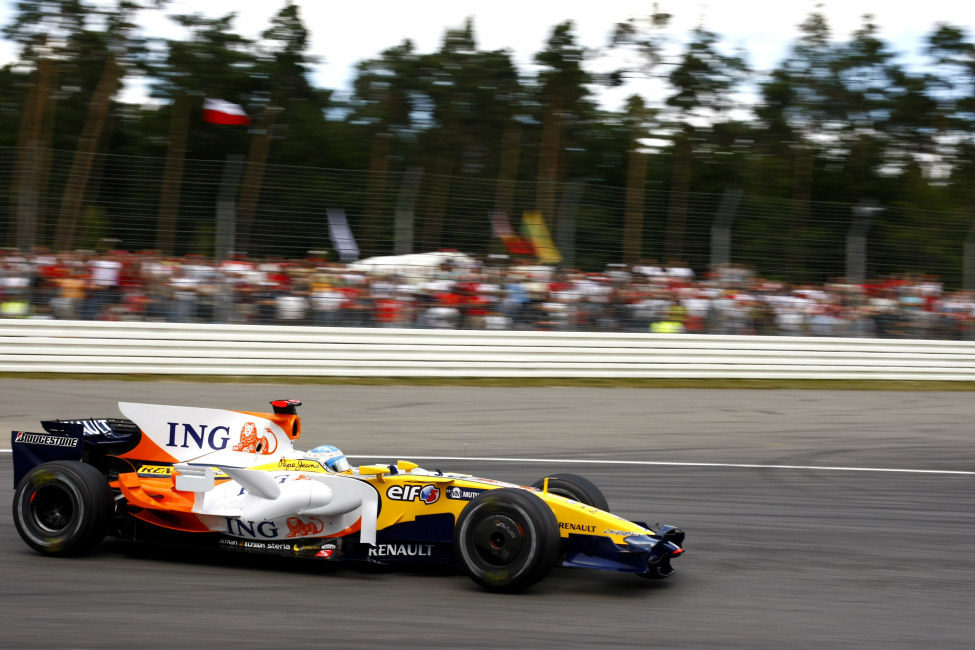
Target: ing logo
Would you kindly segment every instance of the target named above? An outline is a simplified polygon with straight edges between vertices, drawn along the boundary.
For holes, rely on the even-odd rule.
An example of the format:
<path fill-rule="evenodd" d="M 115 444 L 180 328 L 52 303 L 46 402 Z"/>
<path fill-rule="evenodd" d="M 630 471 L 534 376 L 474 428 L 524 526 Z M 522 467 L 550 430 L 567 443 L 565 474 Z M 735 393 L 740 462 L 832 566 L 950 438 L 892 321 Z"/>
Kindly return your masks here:
<path fill-rule="evenodd" d="M 324 524 L 318 517 L 310 517 L 307 521 L 297 516 L 287 517 L 286 523 L 288 528 L 287 538 L 305 537 L 315 535 L 321 533 L 324 529 Z"/>
<path fill-rule="evenodd" d="M 256 424 L 252 422 L 247 422 L 242 427 L 238 444 L 231 448 L 235 451 L 241 451 L 251 453 L 257 453 L 263 455 L 270 455 L 277 449 L 277 438 L 269 427 L 265 427 L 265 434 L 259 435 Z"/>
<path fill-rule="evenodd" d="M 165 446 L 170 447 L 195 448 L 204 449 L 221 450 L 226 449 L 232 436 L 229 427 L 223 425 L 210 428 L 208 424 L 196 425 L 186 423 L 168 422 L 169 436 Z M 269 455 L 275 452 L 278 446 L 278 439 L 270 428 L 266 426 L 263 434 L 259 433 L 256 424 L 252 422 L 246 422 L 240 432 L 238 443 L 232 447 L 233 450 L 264 455 Z M 179 444 L 179 430 L 182 426 L 182 444 Z"/>

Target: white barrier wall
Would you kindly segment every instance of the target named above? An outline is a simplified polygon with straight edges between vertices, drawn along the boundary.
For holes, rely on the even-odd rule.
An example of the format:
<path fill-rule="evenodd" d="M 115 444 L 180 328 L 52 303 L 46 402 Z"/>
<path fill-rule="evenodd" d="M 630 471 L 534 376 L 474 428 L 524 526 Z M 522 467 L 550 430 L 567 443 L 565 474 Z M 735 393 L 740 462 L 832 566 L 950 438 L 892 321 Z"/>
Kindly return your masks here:
<path fill-rule="evenodd" d="M 911 340 L 606 333 L 390 329 L 35 320 L 0 320 L 0 372 L 35 372 L 188 374 L 266 376 L 554 377 L 724 378 L 944 380 L 975 380 L 975 342 Z"/>

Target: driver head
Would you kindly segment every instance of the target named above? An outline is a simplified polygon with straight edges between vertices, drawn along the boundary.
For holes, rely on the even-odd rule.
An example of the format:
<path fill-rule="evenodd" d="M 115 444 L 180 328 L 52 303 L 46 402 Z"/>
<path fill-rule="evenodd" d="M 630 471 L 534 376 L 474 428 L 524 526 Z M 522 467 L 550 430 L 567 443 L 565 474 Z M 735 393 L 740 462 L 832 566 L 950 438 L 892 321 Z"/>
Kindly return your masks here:
<path fill-rule="evenodd" d="M 306 454 L 306 458 L 318 460 L 328 471 L 338 473 L 346 472 L 351 470 L 351 466 L 343 452 L 333 445 L 322 445 L 309 450 Z"/>

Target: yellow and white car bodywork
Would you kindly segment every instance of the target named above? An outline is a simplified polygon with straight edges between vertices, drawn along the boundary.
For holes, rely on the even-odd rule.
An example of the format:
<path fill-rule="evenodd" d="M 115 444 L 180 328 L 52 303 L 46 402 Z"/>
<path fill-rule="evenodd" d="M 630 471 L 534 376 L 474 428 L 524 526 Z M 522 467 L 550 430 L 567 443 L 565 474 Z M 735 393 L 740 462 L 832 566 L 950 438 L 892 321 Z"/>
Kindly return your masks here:
<path fill-rule="evenodd" d="M 73 541 L 60 539 L 49 548 L 44 547 L 45 532 L 59 521 L 44 512 L 34 513 L 26 495 L 41 493 L 56 503 L 58 491 L 46 489 L 44 467 L 63 470 L 56 480 L 71 482 L 72 470 L 64 464 L 76 460 L 100 469 L 116 504 L 105 527 L 111 535 L 165 529 L 185 540 L 248 551 L 311 557 L 331 561 L 347 560 L 388 563 L 404 561 L 456 564 L 482 586 L 499 590 L 522 589 L 542 578 L 554 564 L 628 571 L 647 577 L 668 577 L 673 571 L 669 561 L 682 553 L 683 533 L 670 525 L 655 529 L 610 513 L 600 492 L 584 478 L 557 474 L 528 487 L 457 473 L 426 470 L 409 461 L 354 467 L 338 472 L 312 454 L 293 448 L 302 431 L 294 400 L 278 400 L 273 414 L 135 403 L 118 404 L 130 426 L 115 424 L 92 426 L 89 421 L 44 422 L 48 435 L 13 432 L 18 490 L 14 503 L 19 532 L 30 545 L 43 552 L 59 553 Z M 56 458 L 43 446 L 24 436 L 58 437 Z"/>

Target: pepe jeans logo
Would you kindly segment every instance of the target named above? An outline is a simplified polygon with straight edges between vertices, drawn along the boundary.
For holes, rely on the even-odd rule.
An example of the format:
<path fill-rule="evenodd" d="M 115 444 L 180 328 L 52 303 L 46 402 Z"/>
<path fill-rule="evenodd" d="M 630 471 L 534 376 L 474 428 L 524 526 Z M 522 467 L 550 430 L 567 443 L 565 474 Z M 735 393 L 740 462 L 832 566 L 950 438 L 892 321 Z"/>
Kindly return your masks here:
<path fill-rule="evenodd" d="M 291 459 L 283 458 L 278 460 L 278 467 L 284 470 L 301 471 L 322 472 L 323 468 L 319 462 L 314 460 Z M 308 479 L 304 475 L 298 479 Z"/>
<path fill-rule="evenodd" d="M 230 427 L 221 425 L 207 429 L 209 425 L 194 425 L 187 423 L 168 422 L 169 436 L 165 446 L 187 448 L 194 446 L 202 450 L 206 447 L 216 451 L 226 449 L 231 438 Z M 241 451 L 269 455 L 276 451 L 278 444 L 276 437 L 269 427 L 265 427 L 265 433 L 260 435 L 254 422 L 247 422 L 242 427 L 237 444 L 231 448 L 235 451 Z M 182 427 L 181 444 L 178 444 L 180 437 L 178 430 Z"/>

